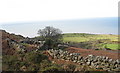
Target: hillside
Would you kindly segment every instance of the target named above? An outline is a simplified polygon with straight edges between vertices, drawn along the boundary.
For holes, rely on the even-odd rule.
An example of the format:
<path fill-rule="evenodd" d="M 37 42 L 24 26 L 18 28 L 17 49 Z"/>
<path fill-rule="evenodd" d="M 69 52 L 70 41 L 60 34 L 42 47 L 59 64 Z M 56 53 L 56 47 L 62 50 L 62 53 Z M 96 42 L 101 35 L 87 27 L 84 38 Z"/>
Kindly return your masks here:
<path fill-rule="evenodd" d="M 83 34 L 85 33 L 79 34 L 63 34 L 64 39 L 67 38 L 73 38 L 74 41 L 74 37 L 82 39 L 82 38 L 87 39 L 88 39 L 88 41 L 80 42 L 67 41 L 59 44 L 56 46 L 62 46 L 54 49 L 44 49 L 42 48 L 46 47 L 39 37 L 31 38 L 25 38 L 20 35 L 11 34 L 3 30 L 1 30 L 2 32 L 2 67 L 3 71 L 40 71 L 44 71 L 43 73 L 46 71 L 85 71 L 108 71 L 112 70 L 113 71 L 117 71 L 119 70 L 118 65 L 120 64 L 118 61 L 118 54 L 119 54 L 117 50 L 112 51 L 104 50 L 100 50 L 101 49 L 97 46 L 96 45 L 100 44 L 104 43 L 102 44 L 108 43 L 106 44 L 116 48 L 112 45 L 109 44 L 115 44 L 118 42 L 116 41 L 112 41 L 108 39 L 102 38 L 103 39 L 98 39 L 90 40 L 90 36 L 92 38 L 98 37 L 96 38 L 100 37 L 100 35 L 90 34 Z M 115 35 L 110 35 L 109 35 L 110 37 L 112 36 L 114 39 Z M 99 48 L 99 50 L 93 50 L 96 48 Z M 81 47 L 82 48 L 77 48 L 77 47 Z M 67 46 L 67 47 L 64 46 L 68 45 Z M 109 64 L 113 63 L 112 64 L 112 65 Z M 73 46 L 75 47 L 70 47 Z M 64 49 L 62 48 L 65 47 Z M 107 61 L 107 66 L 106 64 Z M 62 40 L 64 41 L 66 40 Z"/>
<path fill-rule="evenodd" d="M 86 44 L 93 44 L 88 46 L 93 46 L 94 45 L 99 48 L 107 48 L 115 50 L 119 49 L 118 46 L 119 41 L 118 40 L 118 35 L 106 34 L 94 34 L 80 33 L 66 33 L 68 34 L 63 34 L 63 41 L 65 42 L 80 43 L 86 43 L 84 44 L 88 43 Z"/>
<path fill-rule="evenodd" d="M 27 44 L 29 43 L 33 43 L 37 41 L 35 40 L 31 40 L 30 38 L 26 38 L 21 35 L 19 35 L 11 34 L 7 32 L 4 30 L 0 30 L 1 33 L 2 31 L 2 54 L 13 55 L 20 51 L 27 51 L 28 52 L 34 50 L 32 49 L 36 49 L 36 44 Z M 23 43 L 26 42 L 28 43 Z"/>
<path fill-rule="evenodd" d="M 0 31 L 2 34 L 2 54 L 6 54 L 4 53 L 9 54 L 14 54 L 15 53 L 15 49 L 17 48 L 13 47 L 13 43 L 12 45 L 13 41 L 15 45 L 16 42 L 17 43 L 22 39 L 24 39 L 24 37 L 20 35 L 11 34 L 7 32 L 4 30 L 0 30 Z"/>
<path fill-rule="evenodd" d="M 25 38 L 21 35 L 9 34 L 11 33 L 9 33 L 4 30 L 0 30 L 1 33 L 2 31 L 2 40 L 4 40 L 8 38 L 12 40 L 19 41 L 21 40 L 19 39 L 23 39 Z"/>

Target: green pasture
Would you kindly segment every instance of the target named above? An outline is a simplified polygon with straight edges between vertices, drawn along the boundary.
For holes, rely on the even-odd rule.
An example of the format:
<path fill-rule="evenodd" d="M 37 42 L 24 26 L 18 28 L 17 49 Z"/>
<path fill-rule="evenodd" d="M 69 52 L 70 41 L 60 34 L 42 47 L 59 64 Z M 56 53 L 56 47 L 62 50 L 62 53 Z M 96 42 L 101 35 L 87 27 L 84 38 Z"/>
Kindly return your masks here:
<path fill-rule="evenodd" d="M 104 34 L 93 34 L 79 33 L 74 34 L 76 33 L 67 33 L 69 34 L 64 34 L 63 37 L 63 41 L 66 42 L 79 42 L 77 43 L 81 42 L 94 41 L 94 43 L 97 39 L 98 40 L 102 39 L 100 40 L 105 39 L 106 39 L 103 43 L 99 44 L 97 43 L 95 44 L 99 47 L 106 48 L 104 47 L 114 50 L 120 49 L 118 48 L 118 44 L 114 42 L 118 42 L 118 35 Z M 108 41 L 107 42 L 107 40 L 108 40 Z"/>
<path fill-rule="evenodd" d="M 119 49 L 120 43 L 119 45 L 117 44 L 107 44 L 105 45 L 108 49 L 109 48 L 113 50 L 115 50 L 120 49 L 120 47 Z"/>
<path fill-rule="evenodd" d="M 114 50 L 120 49 L 120 44 L 114 43 L 109 43 L 103 44 L 105 43 L 101 44 L 97 44 L 98 47 L 104 48 L 108 48 Z"/>
<path fill-rule="evenodd" d="M 63 38 L 64 42 L 70 42 L 68 41 L 73 42 L 82 42 L 89 41 L 89 39 L 88 38 L 80 37 L 65 37 Z"/>
<path fill-rule="evenodd" d="M 63 37 L 64 42 L 70 42 L 68 41 L 73 42 L 81 42 L 92 41 L 102 39 L 110 39 L 110 41 L 118 41 L 118 36 L 116 35 L 110 35 L 106 34 L 100 35 L 102 34 L 95 34 L 97 35 L 91 34 L 92 35 L 88 34 L 83 34 L 85 35 L 81 34 L 64 34 Z"/>

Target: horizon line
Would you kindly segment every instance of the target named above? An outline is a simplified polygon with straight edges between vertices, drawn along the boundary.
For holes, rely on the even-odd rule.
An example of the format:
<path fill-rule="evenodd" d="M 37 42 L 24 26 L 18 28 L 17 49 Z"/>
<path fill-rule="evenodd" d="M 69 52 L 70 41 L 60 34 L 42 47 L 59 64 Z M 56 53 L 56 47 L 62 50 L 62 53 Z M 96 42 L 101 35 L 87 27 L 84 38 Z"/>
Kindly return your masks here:
<path fill-rule="evenodd" d="M 80 18 L 68 19 L 64 19 L 52 20 L 42 20 L 32 21 L 28 20 L 30 21 L 16 21 L 8 22 L 4 22 L 0 23 L 0 25 L 9 24 L 13 24 L 11 25 L 16 24 L 29 24 L 43 22 L 50 22 L 59 21 L 63 21 L 76 20 L 84 20 L 91 19 L 95 19 L 108 18 L 120 18 L 115 16 L 113 17 L 92 17 L 84 18 Z"/>

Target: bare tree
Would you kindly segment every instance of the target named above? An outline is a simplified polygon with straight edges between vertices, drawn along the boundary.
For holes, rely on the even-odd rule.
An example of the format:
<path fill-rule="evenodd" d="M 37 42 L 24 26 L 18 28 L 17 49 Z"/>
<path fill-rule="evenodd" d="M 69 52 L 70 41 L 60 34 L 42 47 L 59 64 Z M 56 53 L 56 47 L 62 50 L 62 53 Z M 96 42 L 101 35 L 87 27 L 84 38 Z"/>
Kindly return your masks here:
<path fill-rule="evenodd" d="M 45 44 L 44 47 L 45 45 L 48 49 L 56 47 L 58 43 L 60 43 L 62 40 L 62 31 L 59 29 L 52 27 L 48 26 L 43 29 L 39 29 L 38 34 L 45 40 Z"/>

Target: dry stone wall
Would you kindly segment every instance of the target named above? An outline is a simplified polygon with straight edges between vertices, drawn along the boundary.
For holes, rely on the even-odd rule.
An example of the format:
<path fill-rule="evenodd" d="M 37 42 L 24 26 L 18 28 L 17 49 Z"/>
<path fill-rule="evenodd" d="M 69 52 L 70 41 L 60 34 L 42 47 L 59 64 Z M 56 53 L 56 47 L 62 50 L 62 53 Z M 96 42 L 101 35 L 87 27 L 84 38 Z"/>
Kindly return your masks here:
<path fill-rule="evenodd" d="M 87 65 L 91 67 L 92 68 L 101 69 L 107 71 L 119 71 L 120 69 L 120 60 L 116 59 L 118 60 L 114 60 L 109 58 L 105 56 L 96 56 L 92 55 L 92 54 L 85 57 L 81 56 L 80 53 L 71 53 L 67 51 L 65 51 L 58 49 L 60 50 L 56 50 L 50 49 L 52 50 L 48 50 L 48 52 L 53 58 L 65 60 L 70 61 L 72 61 L 79 64 L 80 65 Z"/>

